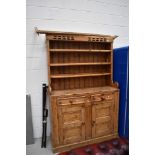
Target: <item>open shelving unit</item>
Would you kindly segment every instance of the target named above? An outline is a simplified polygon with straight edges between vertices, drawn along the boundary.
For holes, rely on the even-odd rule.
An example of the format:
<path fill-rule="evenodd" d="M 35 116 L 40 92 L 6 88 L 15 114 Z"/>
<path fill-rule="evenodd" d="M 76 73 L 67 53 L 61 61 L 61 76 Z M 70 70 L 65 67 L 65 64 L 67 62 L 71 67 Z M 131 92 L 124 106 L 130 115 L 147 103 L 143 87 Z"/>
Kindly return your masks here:
<path fill-rule="evenodd" d="M 49 59 L 49 67 L 50 81 L 52 90 L 57 90 L 72 89 L 77 88 L 75 89 L 83 88 L 96 87 L 107 86 L 111 85 L 112 79 L 112 47 L 112 43 L 110 42 L 93 42 L 75 41 L 54 40 L 50 40 L 49 43 L 48 47 Z"/>

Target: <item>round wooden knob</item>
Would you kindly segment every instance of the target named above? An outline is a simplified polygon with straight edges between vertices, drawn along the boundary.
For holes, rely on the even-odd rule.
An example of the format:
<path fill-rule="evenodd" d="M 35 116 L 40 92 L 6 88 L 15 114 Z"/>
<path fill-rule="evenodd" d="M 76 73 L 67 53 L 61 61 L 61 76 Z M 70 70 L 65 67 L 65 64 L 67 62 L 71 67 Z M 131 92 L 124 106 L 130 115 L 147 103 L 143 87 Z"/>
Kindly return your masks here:
<path fill-rule="evenodd" d="M 93 119 L 92 124 L 93 127 L 95 125 L 95 121 Z"/>
<path fill-rule="evenodd" d="M 85 122 L 82 122 L 82 125 L 85 125 Z"/>
<path fill-rule="evenodd" d="M 69 100 L 70 103 L 73 103 L 73 100 Z"/>
<path fill-rule="evenodd" d="M 105 97 L 101 97 L 102 102 L 104 99 L 105 101 Z"/>

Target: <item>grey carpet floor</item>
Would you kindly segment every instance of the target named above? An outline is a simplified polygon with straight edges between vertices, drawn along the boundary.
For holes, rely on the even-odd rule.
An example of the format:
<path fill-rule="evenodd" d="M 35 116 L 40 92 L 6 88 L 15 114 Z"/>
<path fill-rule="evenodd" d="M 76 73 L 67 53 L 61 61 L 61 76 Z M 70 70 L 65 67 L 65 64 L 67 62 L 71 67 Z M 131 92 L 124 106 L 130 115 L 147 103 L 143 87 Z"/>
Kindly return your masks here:
<path fill-rule="evenodd" d="M 41 148 L 41 139 L 35 139 L 35 140 L 34 144 L 28 145 L 26 145 L 26 155 L 56 155 L 56 154 L 52 152 L 51 146 L 50 139 L 51 138 L 47 137 L 47 147 L 45 148 Z"/>

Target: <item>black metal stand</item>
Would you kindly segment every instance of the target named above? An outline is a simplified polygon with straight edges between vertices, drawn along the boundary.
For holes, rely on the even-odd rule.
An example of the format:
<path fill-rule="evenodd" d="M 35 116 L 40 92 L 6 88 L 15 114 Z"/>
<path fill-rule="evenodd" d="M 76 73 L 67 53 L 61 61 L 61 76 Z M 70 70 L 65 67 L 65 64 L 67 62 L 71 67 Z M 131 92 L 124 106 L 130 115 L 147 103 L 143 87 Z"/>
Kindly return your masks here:
<path fill-rule="evenodd" d="M 47 90 L 48 86 L 45 84 L 43 84 L 42 87 L 42 96 L 43 94 L 42 102 L 42 106 L 43 110 L 42 115 L 42 141 L 41 146 L 42 148 L 46 148 L 46 134 L 47 124 L 48 110 L 46 107 L 46 102 Z"/>

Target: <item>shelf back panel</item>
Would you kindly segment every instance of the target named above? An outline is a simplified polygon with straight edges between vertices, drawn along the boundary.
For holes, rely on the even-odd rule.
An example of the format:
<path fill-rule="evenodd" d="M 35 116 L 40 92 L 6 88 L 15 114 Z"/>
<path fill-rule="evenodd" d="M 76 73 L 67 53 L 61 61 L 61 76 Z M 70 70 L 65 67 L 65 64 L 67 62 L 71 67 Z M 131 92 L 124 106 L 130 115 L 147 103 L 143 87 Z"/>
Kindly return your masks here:
<path fill-rule="evenodd" d="M 74 89 L 85 88 L 96 87 L 109 86 L 111 85 L 110 76 L 111 75 L 105 75 L 107 76 L 93 77 L 83 77 L 73 78 L 69 78 L 53 79 L 51 81 L 52 89 L 55 90 L 59 90 Z"/>
<path fill-rule="evenodd" d="M 57 41 L 49 40 L 49 45 L 48 49 L 49 55 L 49 77 L 51 84 L 52 90 L 58 90 L 86 88 L 95 87 L 110 86 L 112 83 L 112 43 L 94 42 L 83 42 L 77 41 L 79 42 L 65 41 Z M 111 50 L 111 52 L 76 52 L 76 50 Z M 74 51 L 72 52 L 52 52 L 52 49 L 71 49 Z M 90 63 L 89 65 L 87 64 L 82 65 L 79 63 Z M 61 64 L 61 66 L 53 65 L 55 64 Z M 74 65 L 70 65 L 71 62 Z M 73 75 L 77 75 L 79 77 L 77 77 Z M 81 77 L 79 75 L 83 74 Z M 95 63 L 99 63 L 99 64 L 95 64 Z M 101 62 L 102 64 L 101 66 L 100 64 Z M 75 64 L 78 63 L 78 65 Z"/>
<path fill-rule="evenodd" d="M 54 67 L 50 67 L 50 71 L 51 75 L 64 74 L 73 74 L 88 73 L 109 73 L 111 72 L 110 67 L 109 65 L 98 65 L 100 66 L 92 65 L 94 66 L 88 65 L 90 66 L 64 66 Z"/>
<path fill-rule="evenodd" d="M 93 49 L 96 50 L 94 49 L 102 50 L 100 49 L 104 50 L 108 50 L 111 49 L 111 43 L 109 42 L 104 42 L 106 43 L 100 42 L 75 42 L 67 41 L 69 42 L 65 41 L 48 41 L 50 42 L 49 46 L 50 44 L 49 48 L 52 49 Z"/>
<path fill-rule="evenodd" d="M 80 63 L 89 62 L 111 62 L 111 52 L 107 53 L 84 53 L 86 52 L 82 53 L 81 51 L 81 53 L 75 52 L 69 53 L 65 53 L 53 52 L 55 53 L 51 53 L 50 62 L 53 63 L 78 63 L 82 62 Z"/>

